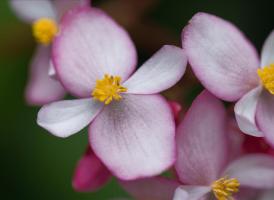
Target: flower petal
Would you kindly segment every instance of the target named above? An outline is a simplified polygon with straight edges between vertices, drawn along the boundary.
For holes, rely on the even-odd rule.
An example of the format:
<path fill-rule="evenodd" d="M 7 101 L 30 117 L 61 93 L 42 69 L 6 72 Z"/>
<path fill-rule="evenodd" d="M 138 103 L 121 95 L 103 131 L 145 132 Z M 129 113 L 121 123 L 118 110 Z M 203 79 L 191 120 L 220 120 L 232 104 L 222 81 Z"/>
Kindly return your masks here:
<path fill-rule="evenodd" d="M 43 17 L 51 18 L 55 19 L 56 18 L 56 14 L 53 6 L 50 0 L 35 0 L 37 1 L 31 0 L 10 0 L 10 4 L 15 13 L 19 16 L 18 17 L 26 22 L 31 23 L 33 23 L 33 21 Z"/>
<path fill-rule="evenodd" d="M 168 101 L 170 107 L 173 113 L 173 114 L 176 124 L 178 124 L 180 119 L 180 114 L 182 110 L 182 107 L 178 102 L 174 101 Z"/>
<path fill-rule="evenodd" d="M 90 127 L 90 143 L 95 153 L 114 174 L 121 179 L 126 180 L 130 180 L 142 177 L 150 177 L 161 173 L 173 164 L 175 157 L 175 126 L 173 116 L 170 108 L 167 102 L 159 95 L 133 95 L 128 94 L 119 102 L 113 102 L 104 108 L 103 112 L 98 115 Z"/>
<path fill-rule="evenodd" d="M 251 187 L 253 188 L 264 189 L 273 188 L 274 186 L 274 157 L 263 154 L 250 154 L 240 158 L 229 164 L 229 165 L 223 174 L 228 176 L 232 178 L 237 178 L 239 181 L 241 186 Z"/>
<path fill-rule="evenodd" d="M 266 190 L 262 192 L 259 198 L 256 199 L 258 200 L 270 200 L 274 199 L 274 190 L 272 189 L 270 190 Z"/>
<path fill-rule="evenodd" d="M 37 122 L 40 126 L 44 128 L 50 132 L 54 135 L 60 137 L 67 137 L 78 132 L 90 123 L 97 115 L 101 110 L 104 105 L 95 101 L 90 98 L 85 99 L 73 100 L 66 100 L 53 103 L 43 106 L 40 110 L 38 114 Z"/>
<path fill-rule="evenodd" d="M 263 135 L 261 131 L 258 128 L 256 124 L 255 117 L 257 106 L 258 101 L 262 90 L 262 86 L 257 87 L 246 94 L 236 103 L 234 108 L 236 120 L 241 131 L 249 135 L 255 136 L 258 137 L 262 137 Z"/>
<path fill-rule="evenodd" d="M 86 7 L 80 7 L 66 14 L 61 23 L 61 31 L 53 44 L 53 62 L 56 67 L 57 74 L 66 89 L 76 96 L 89 97 L 96 83 L 96 80 L 103 78 L 104 74 L 117 75 L 121 77 L 123 81 L 127 79 L 134 69 L 136 64 L 136 53 L 135 48 L 130 38 L 126 32 L 108 16 L 102 11 L 98 9 Z"/>
<path fill-rule="evenodd" d="M 74 175 L 72 184 L 74 189 L 79 192 L 89 192 L 97 190 L 103 186 L 108 182 L 111 177 L 110 173 L 100 160 L 99 160 L 89 146 L 86 152 L 77 164 Z"/>
<path fill-rule="evenodd" d="M 137 70 L 124 84 L 125 87 L 128 88 L 128 93 L 139 94 L 147 94 L 158 93 L 171 87 L 180 80 L 184 73 L 187 65 L 187 60 L 184 51 L 180 48 L 173 46 L 165 45 Z"/>
<path fill-rule="evenodd" d="M 168 200 L 172 199 L 175 189 L 180 185 L 177 182 L 166 178 L 160 177 L 155 177 L 151 178 L 141 179 L 130 181 L 119 181 L 122 186 L 134 199 L 139 200 Z"/>
<path fill-rule="evenodd" d="M 50 65 L 49 60 L 50 62 L 50 49 L 46 47 L 40 45 L 37 49 L 35 54 L 31 65 L 30 78 L 27 85 L 25 94 L 27 102 L 31 105 L 43 105 L 63 98 L 65 94 L 65 90 L 57 80 L 51 78 L 48 74 L 48 70 Z"/>
<path fill-rule="evenodd" d="M 254 48 L 239 30 L 232 24 L 222 19 L 212 15 L 204 13 L 197 13 L 191 20 L 188 26 L 184 30 L 182 36 L 183 37 L 182 42 L 190 63 L 194 72 L 198 78 L 206 88 L 221 99 L 229 101 L 235 101 L 241 97 L 250 90 L 258 85 L 259 80 L 256 71 L 259 65 L 258 57 Z"/>
<path fill-rule="evenodd" d="M 181 181 L 186 184 L 197 185 L 206 185 L 210 184 L 216 179 L 226 163 L 228 158 L 227 153 L 227 134 L 226 130 L 227 126 L 225 109 L 221 101 L 205 90 L 196 99 L 185 116 L 184 120 L 181 123 L 178 128 L 176 136 L 177 146 L 177 159 L 175 165 L 178 174 Z"/>
<path fill-rule="evenodd" d="M 262 49 L 261 58 L 261 67 L 269 66 L 270 64 L 274 64 L 274 29 L 270 34 L 265 41 L 265 42 Z"/>
<path fill-rule="evenodd" d="M 202 186 L 181 186 L 177 188 L 174 195 L 173 200 L 206 200 L 207 195 L 210 191 L 211 189 L 210 187 Z"/>
<path fill-rule="evenodd" d="M 257 122 L 260 129 L 263 133 L 266 138 L 267 141 L 273 146 L 274 146 L 274 122 L 273 124 L 274 116 L 274 95 L 271 95 L 268 91 L 264 90 L 262 93 L 258 102 L 256 117 Z"/>
<path fill-rule="evenodd" d="M 57 11 L 59 18 L 61 18 L 65 13 L 71 9 L 75 8 L 73 7 L 82 6 L 90 6 L 91 0 L 53 0 L 54 5 Z"/>

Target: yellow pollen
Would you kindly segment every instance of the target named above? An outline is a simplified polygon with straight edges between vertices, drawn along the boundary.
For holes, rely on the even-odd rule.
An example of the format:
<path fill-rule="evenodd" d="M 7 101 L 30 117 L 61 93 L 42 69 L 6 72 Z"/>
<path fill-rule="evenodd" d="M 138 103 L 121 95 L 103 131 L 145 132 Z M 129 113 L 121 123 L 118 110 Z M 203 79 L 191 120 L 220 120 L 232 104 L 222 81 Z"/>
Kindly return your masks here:
<path fill-rule="evenodd" d="M 239 182 L 236 178 L 233 178 L 229 179 L 226 175 L 226 177 L 221 178 L 217 180 L 211 185 L 212 189 L 213 192 L 217 200 L 233 200 L 232 194 L 233 196 L 233 194 L 238 192 L 239 190 L 240 183 Z"/>
<path fill-rule="evenodd" d="M 99 80 L 96 81 L 96 85 L 95 88 L 92 93 L 92 96 L 96 99 L 100 101 L 105 103 L 106 105 L 110 103 L 111 103 L 112 100 L 116 100 L 118 101 L 122 99 L 122 95 L 121 97 L 120 93 L 128 91 L 126 90 L 128 89 L 122 86 L 121 85 L 121 78 L 118 76 L 111 76 L 107 74 L 105 74 L 103 79 Z"/>
<path fill-rule="evenodd" d="M 274 64 L 270 64 L 269 66 L 266 66 L 262 68 L 260 68 L 257 70 L 258 76 L 259 76 L 264 87 L 272 94 L 274 94 Z"/>
<path fill-rule="evenodd" d="M 36 41 L 44 45 L 49 45 L 52 41 L 54 37 L 57 33 L 58 31 L 58 27 L 55 21 L 51 19 L 47 18 L 40 18 L 34 22 L 32 26 L 33 36 L 35 37 Z"/>

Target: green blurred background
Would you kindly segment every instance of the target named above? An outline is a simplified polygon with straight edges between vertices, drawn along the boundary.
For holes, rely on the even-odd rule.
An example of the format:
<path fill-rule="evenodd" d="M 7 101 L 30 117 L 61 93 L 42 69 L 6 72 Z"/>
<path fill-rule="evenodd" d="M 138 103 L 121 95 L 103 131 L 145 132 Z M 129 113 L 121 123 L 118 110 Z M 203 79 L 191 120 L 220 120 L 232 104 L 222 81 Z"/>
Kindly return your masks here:
<path fill-rule="evenodd" d="M 0 145 L 1 159 L 0 172 L 1 176 L 0 199 L 19 199 L 38 200 L 58 199 L 75 200 L 94 199 L 98 200 L 110 199 L 114 197 L 125 197 L 126 193 L 113 180 L 104 188 L 95 193 L 80 193 L 74 192 L 71 186 L 71 178 L 77 161 L 85 150 L 87 143 L 87 134 L 86 130 L 67 139 L 56 138 L 37 126 L 35 122 L 38 108 L 26 105 L 24 98 L 24 89 L 28 75 L 28 67 L 35 45 L 31 33 L 30 27 L 17 19 L 10 9 L 7 0 L 0 0 L 0 89 L 1 93 L 0 108 L 1 113 L 0 132 Z M 175 44 L 180 45 L 180 32 L 194 13 L 201 11 L 212 13 L 231 21 L 241 29 L 259 49 L 267 35 L 272 30 L 274 23 L 273 1 L 227 1 L 223 0 L 213 1 L 205 0 L 201 1 L 167 0 L 103 0 L 97 1 L 93 0 L 93 5 L 103 8 L 128 30 L 137 46 L 141 64 L 146 59 L 163 44 Z M 164 94 L 168 97 L 179 100 L 184 105 L 188 105 L 193 98 L 201 89 L 189 71 L 181 83 Z"/>

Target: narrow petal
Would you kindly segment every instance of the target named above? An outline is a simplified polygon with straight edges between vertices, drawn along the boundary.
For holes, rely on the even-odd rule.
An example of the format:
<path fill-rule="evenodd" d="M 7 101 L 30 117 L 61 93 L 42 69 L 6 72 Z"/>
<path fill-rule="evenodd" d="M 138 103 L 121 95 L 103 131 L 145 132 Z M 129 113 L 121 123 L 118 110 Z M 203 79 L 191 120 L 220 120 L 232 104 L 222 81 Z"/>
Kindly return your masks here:
<path fill-rule="evenodd" d="M 262 90 L 262 86 L 257 87 L 246 94 L 237 102 L 234 109 L 235 113 L 235 116 L 239 127 L 241 131 L 247 134 L 258 137 L 262 137 L 263 135 L 262 133 L 257 126 L 256 123 L 255 117 L 257 108 L 257 104 Z"/>
<path fill-rule="evenodd" d="M 232 178 L 237 178 L 240 183 L 241 186 L 243 186 L 261 189 L 269 189 L 274 187 L 274 160 L 273 156 L 269 156 L 264 154 L 252 154 L 241 157 L 230 164 L 229 164 L 228 168 L 225 170 L 224 175 L 227 175 Z"/>
<path fill-rule="evenodd" d="M 80 7 L 66 14 L 61 23 L 61 33 L 57 36 L 53 46 L 53 62 L 56 67 L 57 74 L 66 89 L 76 96 L 88 97 L 94 88 L 97 79 L 102 79 L 104 74 L 117 75 L 121 77 L 123 81 L 127 79 L 134 69 L 136 64 L 136 53 L 135 48 L 130 38 L 123 28 L 117 24 L 108 16 L 102 11 L 98 9 L 86 7 Z"/>
<path fill-rule="evenodd" d="M 90 123 L 97 115 L 101 110 L 104 105 L 95 101 L 90 98 L 86 99 L 72 100 L 66 100 L 53 103 L 43 106 L 40 110 L 38 114 L 37 122 L 40 126 L 44 128 L 54 135 L 60 137 L 67 137 L 78 132 Z"/>
<path fill-rule="evenodd" d="M 53 0 L 53 2 L 59 17 L 60 18 L 68 11 L 71 9 L 72 9 L 78 6 L 90 6 L 91 0 Z"/>
<path fill-rule="evenodd" d="M 53 64 L 52 60 L 50 59 L 49 63 L 48 74 L 50 77 L 55 78 L 56 78 L 56 71 Z"/>
<path fill-rule="evenodd" d="M 130 180 L 143 177 L 150 177 L 161 173 L 173 164 L 175 156 L 175 126 L 173 116 L 170 108 L 168 104 L 161 96 L 155 95 L 124 95 L 124 98 L 119 102 L 113 102 L 104 108 L 103 112 L 98 115 L 90 127 L 90 143 L 97 155 L 110 170 L 118 177 L 123 180 Z"/>
<path fill-rule="evenodd" d="M 128 93 L 141 94 L 147 94 L 158 93 L 171 87 L 180 80 L 184 73 L 187 65 L 187 60 L 184 51 L 180 48 L 174 46 L 166 45 L 157 52 L 145 63 L 125 82 L 124 86 L 128 88 Z"/>
<path fill-rule="evenodd" d="M 265 41 L 265 42 L 262 49 L 261 58 L 261 67 L 269 66 L 270 64 L 274 64 L 274 29 L 270 34 Z"/>
<path fill-rule="evenodd" d="M 77 164 L 74 175 L 72 183 L 74 189 L 79 192 L 89 192 L 96 191 L 107 183 L 111 177 L 111 174 L 99 159 L 93 152 L 89 146 L 87 150 L 87 151 L 79 161 Z"/>
<path fill-rule="evenodd" d="M 160 177 L 155 177 L 151 178 L 141 179 L 130 181 L 119 181 L 122 186 L 134 199 L 139 200 L 171 200 L 174 194 L 175 190 L 179 185 L 177 182 L 166 178 Z"/>
<path fill-rule="evenodd" d="M 173 200 L 204 200 L 208 199 L 207 196 L 211 189 L 210 187 L 202 186 L 181 186 L 177 188 L 174 195 Z"/>
<path fill-rule="evenodd" d="M 65 90 L 57 80 L 51 78 L 48 74 L 48 70 L 50 66 L 50 48 L 42 46 L 39 46 L 37 49 L 33 59 L 32 63 L 31 63 L 30 78 L 27 85 L 25 94 L 28 104 L 33 105 L 43 105 L 63 98 L 65 94 Z"/>
<path fill-rule="evenodd" d="M 182 42 L 190 63 L 195 74 L 206 88 L 221 99 L 229 101 L 234 101 L 238 99 L 258 84 L 258 77 L 256 71 L 259 66 L 258 56 L 253 46 L 237 28 L 227 21 L 212 15 L 204 13 L 197 13 L 191 20 L 188 25 L 184 30 L 182 36 Z"/>
<path fill-rule="evenodd" d="M 194 185 L 207 185 L 211 183 L 216 179 L 226 163 L 228 158 L 227 153 L 227 134 L 226 130 L 227 120 L 224 106 L 218 99 L 208 92 L 204 90 L 196 99 L 191 106 L 184 119 L 179 125 L 176 136 L 177 146 L 177 158 L 175 166 L 180 179 L 183 183 Z"/>
<path fill-rule="evenodd" d="M 19 18 L 25 21 L 25 22 L 32 23 L 33 21 L 43 17 L 51 18 L 55 19 L 56 18 L 56 14 L 53 6 L 50 0 L 11 0 L 9 1 L 12 8 Z"/>
<path fill-rule="evenodd" d="M 274 148 L 274 122 L 273 124 L 274 118 L 274 95 L 270 94 L 268 91 L 264 90 L 261 95 L 258 103 L 256 117 L 258 125 L 260 129 L 263 133 L 266 138 L 266 139 Z"/>
<path fill-rule="evenodd" d="M 182 110 L 182 107 L 178 102 L 174 101 L 170 101 L 168 102 L 171 109 L 173 113 L 173 114 L 176 124 L 178 124 L 180 119 L 180 114 Z"/>

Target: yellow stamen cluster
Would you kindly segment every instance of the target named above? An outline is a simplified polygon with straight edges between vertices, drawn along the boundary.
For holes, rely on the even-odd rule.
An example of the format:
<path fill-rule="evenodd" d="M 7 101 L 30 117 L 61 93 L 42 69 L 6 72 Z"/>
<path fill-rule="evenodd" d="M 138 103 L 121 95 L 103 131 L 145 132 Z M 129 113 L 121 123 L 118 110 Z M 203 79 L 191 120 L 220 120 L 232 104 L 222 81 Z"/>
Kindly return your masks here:
<path fill-rule="evenodd" d="M 226 177 L 221 178 L 217 180 L 211 185 L 212 189 L 213 192 L 217 200 L 233 200 L 232 196 L 233 194 L 238 192 L 239 190 L 240 183 L 239 182 L 237 179 L 233 178 L 229 179 L 226 175 Z"/>
<path fill-rule="evenodd" d="M 44 45 L 49 45 L 52 41 L 54 37 L 57 33 L 58 31 L 58 27 L 55 21 L 51 19 L 47 18 L 40 18 L 33 23 L 32 27 L 33 33 L 34 38 L 35 36 L 36 41 Z"/>
<path fill-rule="evenodd" d="M 270 64 L 269 66 L 264 67 L 257 70 L 258 76 L 259 76 L 264 87 L 272 94 L 274 94 L 274 64 Z"/>
<path fill-rule="evenodd" d="M 96 99 L 100 101 L 105 103 L 106 105 L 110 103 L 111 103 L 112 100 L 116 100 L 118 101 L 122 99 L 122 95 L 121 97 L 120 93 L 128 91 L 126 90 L 128 89 L 122 86 L 121 85 L 121 78 L 118 76 L 111 76 L 107 74 L 105 74 L 103 79 L 99 80 L 96 81 L 96 85 L 95 88 L 92 93 L 92 96 Z"/>

